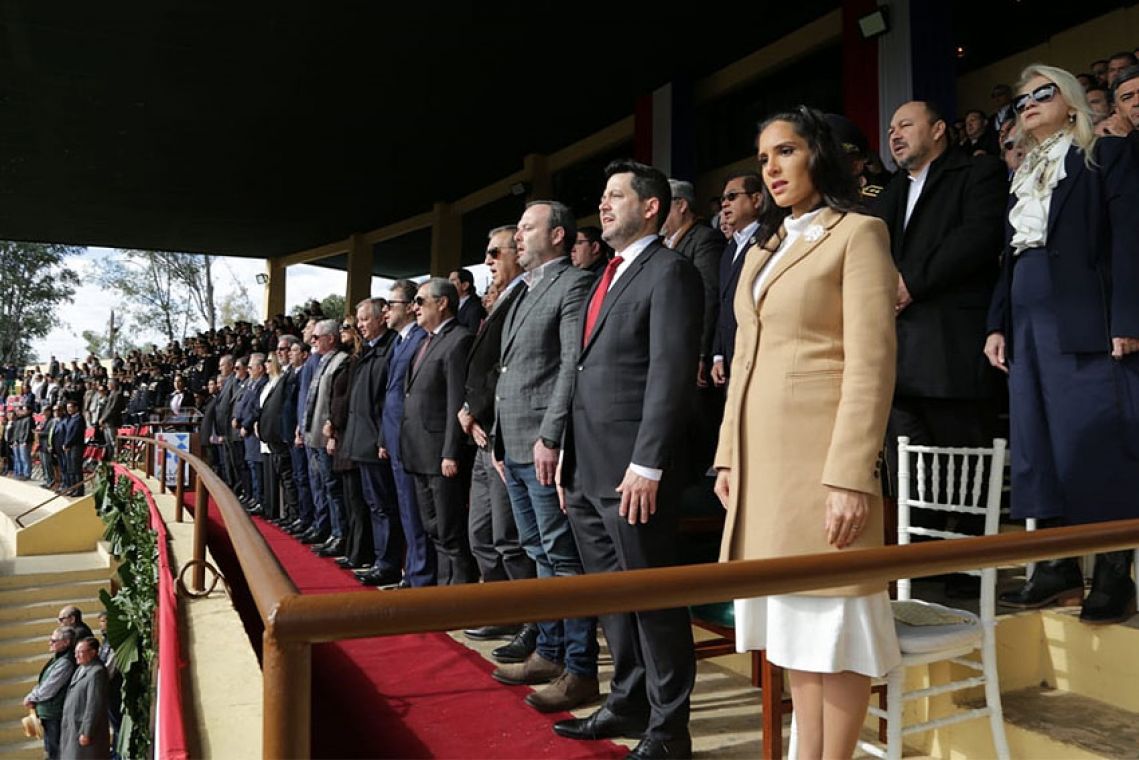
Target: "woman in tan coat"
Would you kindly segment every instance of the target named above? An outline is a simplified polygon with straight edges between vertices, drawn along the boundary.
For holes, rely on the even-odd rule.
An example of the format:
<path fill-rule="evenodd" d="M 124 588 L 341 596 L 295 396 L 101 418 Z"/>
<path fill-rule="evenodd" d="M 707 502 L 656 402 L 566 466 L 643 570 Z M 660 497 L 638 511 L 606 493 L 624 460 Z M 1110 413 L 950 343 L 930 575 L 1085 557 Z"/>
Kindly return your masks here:
<path fill-rule="evenodd" d="M 883 538 L 879 461 L 894 384 L 896 272 L 890 258 L 887 229 L 881 221 L 855 212 L 859 194 L 822 114 L 802 107 L 771 119 L 762 126 L 757 148 L 766 198 L 758 238 L 767 242 L 748 251 L 733 305 L 739 325 L 724 418 L 715 463 L 718 473 L 716 491 L 727 511 L 722 560 L 753 559 L 880 546 Z M 851 757 L 867 707 L 871 677 L 882 676 L 901 661 L 884 584 L 857 584 L 810 593 L 736 601 L 737 646 L 742 651 L 765 648 L 769 659 L 789 671 L 802 757 Z"/>

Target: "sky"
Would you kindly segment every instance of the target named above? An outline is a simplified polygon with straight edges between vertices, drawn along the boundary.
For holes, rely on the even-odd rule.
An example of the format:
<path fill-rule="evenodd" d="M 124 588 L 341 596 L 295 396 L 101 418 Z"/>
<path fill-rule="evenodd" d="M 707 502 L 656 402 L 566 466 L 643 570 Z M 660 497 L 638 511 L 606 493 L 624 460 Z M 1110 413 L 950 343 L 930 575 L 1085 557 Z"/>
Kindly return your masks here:
<path fill-rule="evenodd" d="M 104 289 L 93 282 L 92 273 L 97 257 L 118 255 L 114 249 L 92 247 L 68 260 L 68 265 L 79 274 L 81 284 L 77 289 L 71 304 L 62 307 L 58 326 L 47 337 L 33 342 L 33 352 L 41 362 L 46 362 L 53 355 L 63 362 L 86 357 L 85 342 L 79 335 L 85 330 L 106 331 L 112 307 L 116 309 L 116 321 L 121 319 L 120 302 L 115 292 Z M 346 272 L 309 265 L 296 265 L 287 268 L 286 308 L 290 313 L 294 307 L 315 298 L 319 300 L 333 293 L 344 294 L 346 287 Z M 214 276 L 218 300 L 244 285 L 259 315 L 262 308 L 264 286 L 257 284 L 256 276 L 266 272 L 265 260 L 233 257 L 220 257 Z M 483 293 L 490 275 L 484 265 L 469 267 L 474 275 L 478 292 Z M 373 277 L 372 295 L 386 296 L 392 280 Z M 136 343 L 142 341 L 163 345 L 165 341 L 158 331 L 133 336 Z M 205 327 L 200 325 L 188 331 L 192 334 Z"/>

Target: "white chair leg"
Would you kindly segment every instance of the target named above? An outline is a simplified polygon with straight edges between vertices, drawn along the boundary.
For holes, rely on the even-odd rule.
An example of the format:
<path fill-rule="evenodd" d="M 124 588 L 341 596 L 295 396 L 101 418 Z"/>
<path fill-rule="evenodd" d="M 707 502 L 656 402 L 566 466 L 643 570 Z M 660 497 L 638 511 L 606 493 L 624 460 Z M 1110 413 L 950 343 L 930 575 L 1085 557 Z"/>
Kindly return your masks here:
<path fill-rule="evenodd" d="M 1037 523 L 1036 518 L 1026 518 L 1026 532 L 1034 532 L 1037 527 Z M 1026 564 L 1026 581 L 1031 578 L 1034 572 L 1036 564 L 1035 562 L 1030 562 Z"/>
<path fill-rule="evenodd" d="M 985 632 L 982 647 L 982 663 L 985 680 L 985 689 L 986 705 L 990 711 L 989 717 L 992 737 L 997 760 L 1009 760 L 1009 751 L 1005 731 L 999 681 L 995 641 L 995 631 L 991 628 Z"/>
<path fill-rule="evenodd" d="M 798 748 L 798 735 L 796 714 L 793 710 L 789 734 L 788 751 L 787 760 L 796 760 Z"/>
<path fill-rule="evenodd" d="M 887 741 L 886 754 L 887 760 L 901 760 L 903 752 L 902 732 L 903 728 L 902 716 L 903 712 L 903 691 L 905 683 L 905 668 L 899 666 L 886 675 L 887 690 Z"/>

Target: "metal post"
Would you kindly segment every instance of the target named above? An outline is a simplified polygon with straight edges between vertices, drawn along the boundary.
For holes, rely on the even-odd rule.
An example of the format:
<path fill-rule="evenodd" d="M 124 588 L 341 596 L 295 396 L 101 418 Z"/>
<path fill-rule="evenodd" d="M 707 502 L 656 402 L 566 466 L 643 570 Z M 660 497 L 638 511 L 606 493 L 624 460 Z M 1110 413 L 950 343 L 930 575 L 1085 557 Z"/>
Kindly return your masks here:
<path fill-rule="evenodd" d="M 159 491 L 160 495 L 166 494 L 167 490 L 166 486 L 167 466 L 167 458 L 165 450 L 161 449 L 156 442 L 155 447 L 156 456 L 160 457 L 159 468 Z"/>
<path fill-rule="evenodd" d="M 263 670 L 263 759 L 272 760 L 283 757 L 306 758 L 311 756 L 310 738 L 311 728 L 311 646 L 308 642 L 298 643 L 279 643 L 268 626 L 263 634 L 262 666 Z"/>
<path fill-rule="evenodd" d="M 175 511 L 175 521 L 180 523 L 183 519 L 184 493 L 185 491 L 185 475 L 186 463 L 178 457 L 176 468 L 175 496 L 176 500 Z"/>
<path fill-rule="evenodd" d="M 206 550 L 207 528 L 208 493 L 201 477 L 198 477 L 195 495 L 193 546 L 193 554 L 192 558 L 195 562 L 193 568 L 191 582 L 194 591 L 199 592 L 204 591 L 205 573 L 205 556 Z"/>

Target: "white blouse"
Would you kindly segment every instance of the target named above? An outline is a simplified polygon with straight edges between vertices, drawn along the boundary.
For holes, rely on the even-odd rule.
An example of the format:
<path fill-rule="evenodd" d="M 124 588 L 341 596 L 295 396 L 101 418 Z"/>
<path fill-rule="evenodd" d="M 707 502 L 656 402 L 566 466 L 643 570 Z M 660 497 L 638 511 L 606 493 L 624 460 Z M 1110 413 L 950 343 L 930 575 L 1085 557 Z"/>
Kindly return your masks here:
<path fill-rule="evenodd" d="M 786 234 L 779 247 L 771 256 L 757 275 L 753 285 L 753 301 L 757 306 L 763 288 L 769 276 L 779 261 L 809 226 L 825 206 L 804 214 L 797 219 L 789 216 L 784 219 L 783 226 Z"/>
<path fill-rule="evenodd" d="M 1011 241 L 1014 255 L 1018 255 L 1025 250 L 1033 248 L 1044 248 L 1047 242 L 1047 228 L 1053 191 L 1059 182 L 1066 177 L 1065 160 L 1072 143 L 1072 136 L 1066 131 L 1061 131 L 1038 146 L 1028 155 L 1013 179 L 1010 190 L 1018 198 L 1009 213 L 1009 223 L 1013 230 Z"/>

